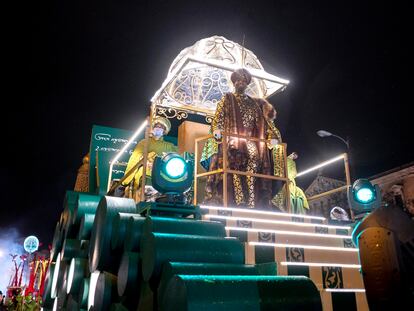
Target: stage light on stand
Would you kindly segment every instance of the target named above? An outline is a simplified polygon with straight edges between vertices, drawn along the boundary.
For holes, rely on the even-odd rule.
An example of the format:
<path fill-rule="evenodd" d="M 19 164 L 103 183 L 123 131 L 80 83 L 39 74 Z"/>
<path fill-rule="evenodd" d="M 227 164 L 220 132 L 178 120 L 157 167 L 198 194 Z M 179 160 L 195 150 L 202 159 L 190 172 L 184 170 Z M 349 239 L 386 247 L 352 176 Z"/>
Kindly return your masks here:
<path fill-rule="evenodd" d="M 351 209 L 357 214 L 367 213 L 372 211 L 373 209 L 378 208 L 381 204 L 381 194 L 378 185 L 372 185 L 368 179 L 359 179 L 354 182 L 352 186 L 348 188 L 348 199 Z"/>
<path fill-rule="evenodd" d="M 166 153 L 162 156 L 156 156 L 153 163 L 151 178 L 151 184 L 154 189 L 159 192 L 158 198 L 142 201 L 138 205 L 139 213 L 142 215 L 152 214 L 150 215 L 161 215 L 171 217 L 191 217 L 195 219 L 201 219 L 201 212 L 199 206 L 191 204 L 192 196 L 191 190 L 194 179 L 194 158 L 185 152 L 183 156 L 174 152 Z"/>
<path fill-rule="evenodd" d="M 155 158 L 152 170 L 152 187 L 166 196 L 168 200 L 176 200 L 172 198 L 182 197 L 184 193 L 191 188 L 193 181 L 193 166 L 190 162 L 185 160 L 182 156 L 177 153 L 168 153 L 162 157 L 157 157 Z"/>
<path fill-rule="evenodd" d="M 179 157 L 172 157 L 166 161 L 165 168 L 165 172 L 169 177 L 174 178 L 179 178 L 185 174 L 186 170 L 186 163 L 183 158 Z"/>

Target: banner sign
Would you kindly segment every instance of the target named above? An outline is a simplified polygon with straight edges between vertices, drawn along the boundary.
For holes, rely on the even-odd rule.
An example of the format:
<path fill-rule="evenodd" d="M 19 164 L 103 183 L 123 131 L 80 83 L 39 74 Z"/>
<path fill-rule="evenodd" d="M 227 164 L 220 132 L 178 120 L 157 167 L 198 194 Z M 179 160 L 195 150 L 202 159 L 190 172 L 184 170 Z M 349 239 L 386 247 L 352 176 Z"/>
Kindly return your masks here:
<path fill-rule="evenodd" d="M 89 192 L 102 195 L 105 195 L 107 191 L 109 174 L 110 161 L 114 158 L 127 143 L 132 136 L 134 132 L 115 128 L 94 125 L 92 129 L 90 148 L 89 185 Z M 124 151 L 123 155 L 119 158 L 118 162 L 128 162 L 129 159 L 138 141 L 144 138 L 144 130 L 129 147 Z M 114 165 L 112 172 L 112 179 L 120 179 L 124 174 L 126 166 Z"/>

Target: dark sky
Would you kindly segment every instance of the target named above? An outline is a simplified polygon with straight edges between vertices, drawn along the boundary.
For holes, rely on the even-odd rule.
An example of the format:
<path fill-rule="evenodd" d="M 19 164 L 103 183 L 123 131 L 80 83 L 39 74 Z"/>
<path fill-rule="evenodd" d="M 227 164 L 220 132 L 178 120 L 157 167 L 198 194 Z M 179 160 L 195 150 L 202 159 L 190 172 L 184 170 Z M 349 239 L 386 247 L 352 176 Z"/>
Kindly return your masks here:
<path fill-rule="evenodd" d="M 17 227 L 23 235 L 37 233 L 46 244 L 51 242 L 54 226 L 61 212 L 65 190 L 73 188 L 77 170 L 88 149 L 91 128 L 94 124 L 134 130 L 146 114 L 150 99 L 165 78 L 170 64 L 182 49 L 205 37 L 220 35 L 239 43 L 245 34 L 245 46 L 256 54 L 268 72 L 290 80 L 290 85 L 283 93 L 269 98 L 278 111 L 277 123 L 290 150 L 300 154 L 297 164 L 300 170 L 345 151 L 345 145 L 335 138 L 320 138 L 314 133 L 321 128 L 350 139 L 354 177 L 368 177 L 413 161 L 410 113 L 411 100 L 408 93 L 412 90 L 411 53 L 408 46 L 412 37 L 407 9 L 391 2 L 367 4 L 362 1 L 188 1 L 41 1 L 34 5 L 22 25 L 24 36 L 13 40 L 19 48 L 18 63 L 25 64 L 16 69 L 18 92 L 26 97 L 24 109 L 18 103 L 12 106 L 17 110 L 21 131 L 15 131 L 15 121 L 9 120 L 8 132 L 18 146 L 18 156 L 3 163 L 2 189 L 5 189 L 0 225 Z"/>

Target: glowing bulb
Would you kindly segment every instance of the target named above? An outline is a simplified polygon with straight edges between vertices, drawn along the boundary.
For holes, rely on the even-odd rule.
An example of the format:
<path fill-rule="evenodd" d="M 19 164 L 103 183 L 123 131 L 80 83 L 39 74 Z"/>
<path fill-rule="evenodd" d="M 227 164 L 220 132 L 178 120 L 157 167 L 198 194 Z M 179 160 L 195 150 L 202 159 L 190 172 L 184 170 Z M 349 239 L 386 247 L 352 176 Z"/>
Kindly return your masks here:
<path fill-rule="evenodd" d="M 178 157 L 174 158 L 173 158 L 168 161 L 165 167 L 166 173 L 172 178 L 178 178 L 182 176 L 185 172 L 185 163 L 183 159 L 181 158 L 176 158 Z"/>
<path fill-rule="evenodd" d="M 362 203 L 367 203 L 372 201 L 374 197 L 374 193 L 373 193 L 372 189 L 368 188 L 362 188 L 356 192 L 356 199 Z"/>

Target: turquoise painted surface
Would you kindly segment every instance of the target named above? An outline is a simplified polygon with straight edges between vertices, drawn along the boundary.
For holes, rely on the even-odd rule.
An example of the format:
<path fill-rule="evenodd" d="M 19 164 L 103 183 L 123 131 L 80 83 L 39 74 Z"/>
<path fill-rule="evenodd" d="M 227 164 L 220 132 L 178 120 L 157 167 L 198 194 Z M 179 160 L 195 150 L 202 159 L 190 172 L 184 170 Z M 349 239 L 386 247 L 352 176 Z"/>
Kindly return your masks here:
<path fill-rule="evenodd" d="M 89 192 L 104 195 L 107 189 L 110 162 L 125 145 L 133 134 L 133 132 L 121 129 L 94 125 L 92 129 L 90 145 L 90 156 L 89 179 Z M 144 137 L 142 133 L 129 147 L 120 158 L 119 161 L 123 162 L 127 162 L 138 141 Z M 112 178 L 119 178 L 123 176 L 125 167 L 114 165 L 112 174 L 113 174 Z M 99 179 L 99 188 L 98 185 L 98 177 Z"/>

